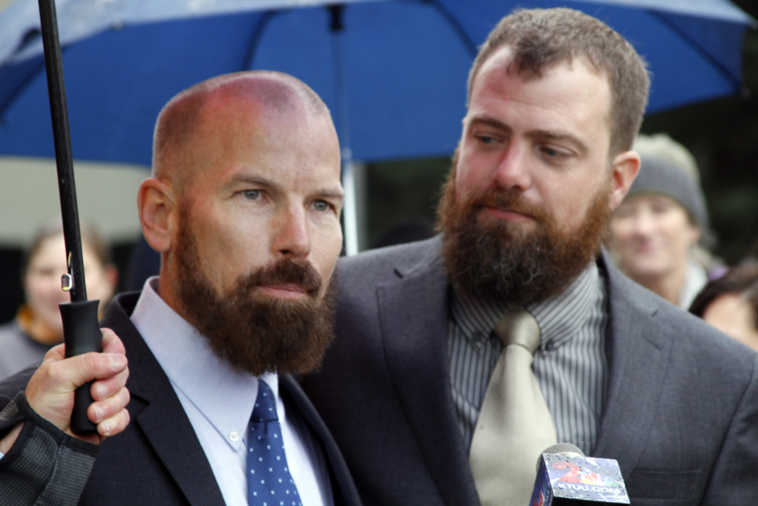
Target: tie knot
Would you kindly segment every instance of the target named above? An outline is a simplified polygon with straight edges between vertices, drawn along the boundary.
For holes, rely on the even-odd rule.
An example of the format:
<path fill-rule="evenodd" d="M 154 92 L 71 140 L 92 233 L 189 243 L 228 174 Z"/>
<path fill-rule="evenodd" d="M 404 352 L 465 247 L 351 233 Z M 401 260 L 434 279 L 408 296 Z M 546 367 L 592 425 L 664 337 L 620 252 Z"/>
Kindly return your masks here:
<path fill-rule="evenodd" d="M 540 334 L 539 327 L 535 318 L 525 310 L 521 309 L 507 312 L 503 317 L 496 325 L 495 332 L 505 347 L 514 344 L 519 345 L 525 348 L 532 354 L 538 347 L 540 343 Z"/>
<path fill-rule="evenodd" d="M 276 400 L 272 390 L 263 380 L 259 380 L 258 385 L 258 392 L 252 415 L 252 421 L 255 423 L 269 421 L 277 421 L 278 419 L 276 411 Z"/>

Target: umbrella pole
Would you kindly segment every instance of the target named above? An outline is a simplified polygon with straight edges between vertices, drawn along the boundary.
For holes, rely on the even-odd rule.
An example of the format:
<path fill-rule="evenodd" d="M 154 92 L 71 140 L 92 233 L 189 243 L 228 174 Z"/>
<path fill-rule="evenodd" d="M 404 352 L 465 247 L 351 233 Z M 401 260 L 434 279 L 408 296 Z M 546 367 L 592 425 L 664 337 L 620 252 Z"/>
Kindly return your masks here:
<path fill-rule="evenodd" d="M 328 5 L 330 16 L 330 31 L 332 35 L 334 60 L 335 64 L 335 100 L 336 106 L 335 117 L 342 147 L 342 181 L 344 189 L 344 205 L 343 209 L 345 248 L 345 255 L 350 256 L 359 253 L 359 242 L 356 185 L 354 174 L 354 165 L 350 148 L 349 125 L 343 63 L 343 53 L 341 45 L 341 40 L 344 29 L 343 19 L 344 5 Z"/>
<path fill-rule="evenodd" d="M 55 4 L 54 0 L 38 0 L 39 7 L 55 150 L 64 237 L 68 270 L 62 279 L 62 289 L 70 293 L 71 302 L 59 305 L 63 322 L 66 357 L 99 350 L 101 337 L 97 318 L 98 300 L 87 301 L 81 242 L 69 130 Z M 89 383 L 76 389 L 74 409 L 71 420 L 71 428 L 74 433 L 84 434 L 96 432 L 96 426 L 89 421 L 86 412 L 92 401 Z"/>

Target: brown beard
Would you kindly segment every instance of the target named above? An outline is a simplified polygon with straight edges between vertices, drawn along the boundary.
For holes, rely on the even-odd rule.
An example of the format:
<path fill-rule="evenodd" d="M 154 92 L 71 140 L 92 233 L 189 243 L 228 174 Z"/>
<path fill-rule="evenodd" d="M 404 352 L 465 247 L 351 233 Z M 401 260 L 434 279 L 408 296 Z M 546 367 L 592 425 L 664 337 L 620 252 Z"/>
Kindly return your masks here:
<path fill-rule="evenodd" d="M 182 274 L 179 278 L 179 296 L 188 319 L 205 337 L 216 354 L 237 369 L 257 376 L 267 371 L 298 374 L 312 371 L 320 366 L 324 354 L 333 337 L 333 283 L 329 287 L 321 300 L 318 295 L 321 284 L 321 277 L 309 263 L 285 259 L 238 278 L 233 289 L 219 296 L 200 269 L 196 244 L 189 225 L 190 214 L 184 208 L 181 213 L 176 261 Z M 256 293 L 256 287 L 269 284 L 295 284 L 303 287 L 308 295 L 306 300 L 282 300 Z"/>
<path fill-rule="evenodd" d="M 607 185 L 597 193 L 588 209 L 585 219 L 578 229 L 568 232 L 561 230 L 556 221 L 542 209 L 524 202 L 518 189 L 475 195 L 459 200 L 455 188 L 457 151 L 452 168 L 444 185 L 438 209 L 438 228 L 443 234 L 442 255 L 451 281 L 456 289 L 477 297 L 496 300 L 507 305 L 524 306 L 545 300 L 563 290 L 597 255 L 606 232 L 611 213 L 609 204 L 610 190 Z M 506 222 L 480 223 L 477 218 L 484 205 L 510 209 L 530 216 L 536 221 L 537 229 L 526 233 L 518 227 Z"/>

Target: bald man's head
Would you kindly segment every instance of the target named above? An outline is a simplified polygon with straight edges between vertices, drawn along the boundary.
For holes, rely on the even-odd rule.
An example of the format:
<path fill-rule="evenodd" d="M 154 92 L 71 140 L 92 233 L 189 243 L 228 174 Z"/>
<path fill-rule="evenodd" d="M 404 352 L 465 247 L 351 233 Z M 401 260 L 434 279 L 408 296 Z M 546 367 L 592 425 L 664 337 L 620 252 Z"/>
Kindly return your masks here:
<path fill-rule="evenodd" d="M 205 155 L 213 156 L 214 151 L 206 148 L 209 144 L 240 141 L 239 130 L 230 136 L 223 135 L 226 130 L 248 128 L 251 135 L 255 135 L 257 128 L 265 128 L 266 123 L 272 121 L 290 121 L 296 124 L 305 118 L 326 116 L 331 121 L 328 108 L 317 94 L 307 85 L 293 76 L 273 71 L 249 71 L 218 76 L 197 84 L 179 93 L 166 104 L 159 114 L 154 133 L 153 164 L 153 176 L 168 182 L 180 193 L 191 175 L 211 162 Z"/>
<path fill-rule="evenodd" d="M 294 77 L 274 72 L 247 72 L 216 77 L 190 88 L 173 98 L 160 113 L 155 132 L 154 176 L 142 182 L 137 198 L 143 233 L 150 247 L 161 253 L 159 296 L 206 338 L 217 355 L 239 369 L 257 375 L 264 371 L 303 372 L 315 368 L 332 334 L 328 288 L 343 243 L 340 222 L 343 194 L 340 178 L 340 151 L 337 135 L 326 106 L 312 90 Z"/>

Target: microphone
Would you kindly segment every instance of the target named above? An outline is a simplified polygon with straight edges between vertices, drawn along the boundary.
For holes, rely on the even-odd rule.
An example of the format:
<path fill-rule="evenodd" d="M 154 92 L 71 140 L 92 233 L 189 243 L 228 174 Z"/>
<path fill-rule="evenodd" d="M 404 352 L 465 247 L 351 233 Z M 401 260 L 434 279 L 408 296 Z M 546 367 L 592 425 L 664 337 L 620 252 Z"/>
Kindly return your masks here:
<path fill-rule="evenodd" d="M 622 504 L 630 504 L 623 478 L 617 461 L 613 459 L 586 457 L 577 446 L 566 443 L 559 443 L 548 448 L 541 454 L 537 462 L 538 470 L 530 506 L 592 506 Z"/>

